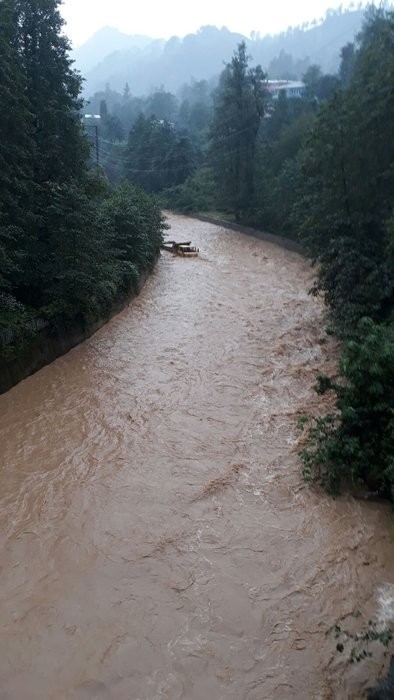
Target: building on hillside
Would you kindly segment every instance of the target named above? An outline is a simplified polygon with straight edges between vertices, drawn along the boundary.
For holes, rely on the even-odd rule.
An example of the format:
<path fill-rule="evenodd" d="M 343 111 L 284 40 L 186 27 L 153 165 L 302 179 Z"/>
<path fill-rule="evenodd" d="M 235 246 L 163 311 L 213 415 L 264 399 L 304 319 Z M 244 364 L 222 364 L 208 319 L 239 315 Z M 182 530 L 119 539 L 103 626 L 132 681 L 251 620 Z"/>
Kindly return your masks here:
<path fill-rule="evenodd" d="M 303 96 L 305 92 L 305 84 L 300 81 L 276 80 L 267 80 L 265 84 L 266 88 L 270 95 L 273 100 L 278 99 L 280 93 L 284 92 L 288 98 L 299 98 Z"/>

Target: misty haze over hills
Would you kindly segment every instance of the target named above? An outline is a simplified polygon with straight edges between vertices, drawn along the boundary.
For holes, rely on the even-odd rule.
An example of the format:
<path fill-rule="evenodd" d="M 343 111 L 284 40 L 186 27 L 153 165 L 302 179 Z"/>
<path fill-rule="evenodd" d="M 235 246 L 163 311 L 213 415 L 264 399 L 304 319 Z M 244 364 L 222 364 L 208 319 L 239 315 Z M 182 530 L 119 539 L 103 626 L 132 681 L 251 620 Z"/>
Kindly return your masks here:
<path fill-rule="evenodd" d="M 229 61 L 237 45 L 244 39 L 254 62 L 261 64 L 271 78 L 281 77 L 291 79 L 299 79 L 310 64 L 319 64 L 324 72 L 332 73 L 338 70 L 340 49 L 348 42 L 352 41 L 361 28 L 364 13 L 362 9 L 344 11 L 339 10 L 328 10 L 323 21 L 304 25 L 273 36 L 268 35 L 262 38 L 258 34 L 248 38 L 227 29 L 210 26 L 201 27 L 195 34 L 189 34 L 183 38 L 173 37 L 167 41 L 138 35 L 128 35 L 106 26 L 73 53 L 77 68 L 85 77 L 84 96 L 89 96 L 109 85 L 111 89 L 121 92 L 127 82 L 133 95 L 144 95 L 161 86 L 173 93 L 193 78 L 197 80 L 208 79 L 222 71 L 224 62 Z"/>
<path fill-rule="evenodd" d="M 104 27 L 98 31 L 94 35 L 78 48 L 72 51 L 72 56 L 76 62 L 76 66 L 84 75 L 91 70 L 106 57 L 113 53 L 123 51 L 138 54 L 140 50 L 145 49 L 149 44 L 158 43 L 162 46 L 165 44 L 165 40 L 155 40 L 150 37 L 142 35 L 128 35 L 110 27 Z"/>

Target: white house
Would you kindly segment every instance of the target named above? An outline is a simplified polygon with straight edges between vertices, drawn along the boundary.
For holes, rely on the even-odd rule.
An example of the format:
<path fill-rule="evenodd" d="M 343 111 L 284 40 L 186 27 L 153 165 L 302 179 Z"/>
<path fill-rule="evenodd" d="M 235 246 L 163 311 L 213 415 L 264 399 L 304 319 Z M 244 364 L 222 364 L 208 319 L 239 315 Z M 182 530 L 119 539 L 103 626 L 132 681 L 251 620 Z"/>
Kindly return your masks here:
<path fill-rule="evenodd" d="M 273 99 L 278 99 L 280 93 L 284 91 L 288 98 L 297 98 L 302 97 L 305 91 L 305 84 L 300 81 L 274 80 L 267 80 L 265 84 L 266 88 L 270 94 Z"/>

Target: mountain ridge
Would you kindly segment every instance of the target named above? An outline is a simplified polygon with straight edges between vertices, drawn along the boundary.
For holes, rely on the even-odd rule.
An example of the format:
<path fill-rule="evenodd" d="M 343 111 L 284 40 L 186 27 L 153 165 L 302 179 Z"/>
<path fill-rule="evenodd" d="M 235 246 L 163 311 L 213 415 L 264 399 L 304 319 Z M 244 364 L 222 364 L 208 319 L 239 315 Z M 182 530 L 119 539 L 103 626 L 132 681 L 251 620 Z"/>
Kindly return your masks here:
<path fill-rule="evenodd" d="M 105 26 L 100 29 L 96 32 L 86 41 L 81 46 L 72 49 L 71 55 L 79 71 L 85 73 L 92 69 L 115 51 L 122 50 L 134 49 L 138 50 L 143 48 L 154 40 L 150 37 L 144 35 L 136 34 L 129 35 L 113 27 Z"/>
<path fill-rule="evenodd" d="M 137 35 L 128 35 L 110 28 L 103 28 L 73 54 L 77 69 L 81 71 L 85 79 L 84 94 L 89 97 L 109 85 L 111 89 L 121 92 L 127 82 L 133 95 L 146 95 L 158 86 L 175 93 L 183 84 L 195 80 L 209 79 L 221 72 L 225 63 L 230 60 L 236 47 L 241 41 L 245 41 L 248 51 L 253 57 L 254 63 L 259 63 L 269 73 L 275 71 L 270 77 L 289 77 L 300 78 L 310 64 L 319 64 L 325 73 L 333 73 L 338 69 L 341 48 L 347 43 L 353 41 L 362 26 L 364 10 L 359 8 L 348 10 L 337 9 L 328 10 L 324 19 L 296 27 L 276 35 L 267 35 L 261 38 L 254 33 L 251 38 L 229 30 L 225 27 L 219 28 L 209 25 L 201 27 L 198 31 L 181 38 L 175 36 L 166 41 Z M 98 55 L 97 47 L 101 41 L 101 60 L 88 69 L 84 68 L 88 62 L 89 50 Z M 103 49 L 103 31 L 108 40 L 106 46 L 113 51 L 106 55 Z"/>

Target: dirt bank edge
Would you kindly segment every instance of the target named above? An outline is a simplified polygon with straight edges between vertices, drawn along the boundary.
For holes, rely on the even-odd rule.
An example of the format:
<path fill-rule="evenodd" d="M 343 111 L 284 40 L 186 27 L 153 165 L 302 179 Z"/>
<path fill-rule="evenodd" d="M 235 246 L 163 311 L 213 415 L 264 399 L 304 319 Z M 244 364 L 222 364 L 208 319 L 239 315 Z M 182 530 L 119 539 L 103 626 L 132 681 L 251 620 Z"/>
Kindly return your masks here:
<path fill-rule="evenodd" d="M 306 256 L 306 254 L 302 247 L 298 242 L 288 238 L 266 232 L 261 231 L 257 229 L 239 224 L 197 213 L 187 213 L 185 216 L 216 225 L 232 230 L 246 234 L 261 240 L 269 241 L 291 251 L 296 252 L 302 255 Z M 178 212 L 170 212 L 175 214 Z"/>
<path fill-rule="evenodd" d="M 79 321 L 72 322 L 65 328 L 58 329 L 55 324 L 48 326 L 34 334 L 23 347 L 18 355 L 0 363 L 0 394 L 4 393 L 24 379 L 38 371 L 43 367 L 49 364 L 91 336 L 119 312 L 134 298 L 139 295 L 147 279 L 153 271 L 158 257 L 153 266 L 141 273 L 136 290 L 129 294 L 118 297 L 114 300 L 107 314 L 96 319 L 90 323 L 83 323 Z"/>

